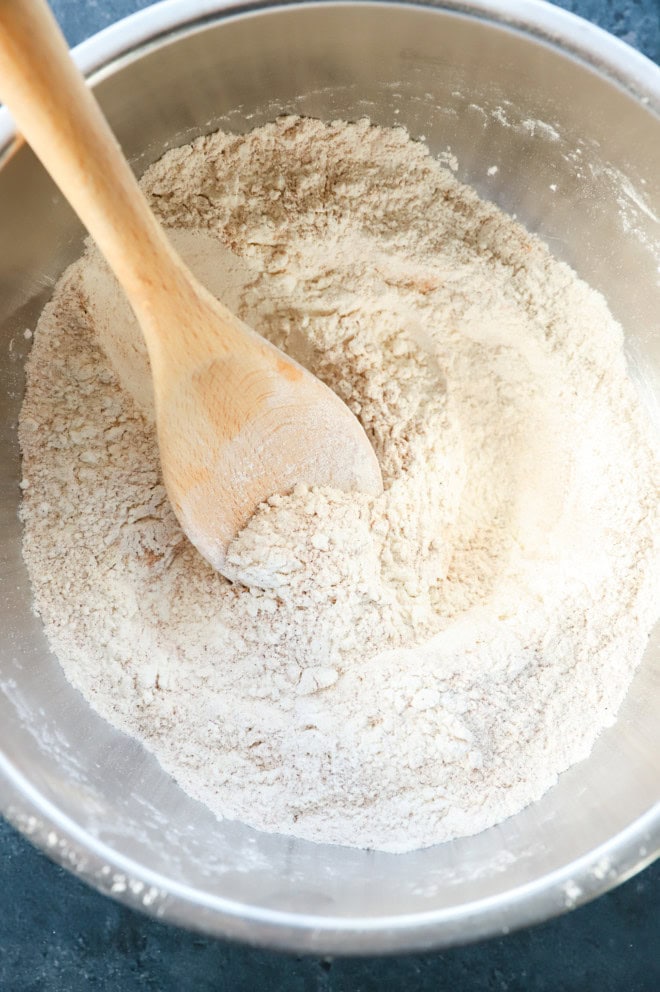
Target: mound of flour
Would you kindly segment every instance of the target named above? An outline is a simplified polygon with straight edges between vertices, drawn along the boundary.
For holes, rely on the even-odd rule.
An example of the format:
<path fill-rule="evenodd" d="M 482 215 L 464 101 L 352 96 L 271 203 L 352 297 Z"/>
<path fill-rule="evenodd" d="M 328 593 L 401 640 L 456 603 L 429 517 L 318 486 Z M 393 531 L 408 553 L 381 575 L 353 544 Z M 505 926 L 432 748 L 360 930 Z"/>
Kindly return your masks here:
<path fill-rule="evenodd" d="M 386 491 L 377 500 L 302 487 L 263 506 L 229 549 L 232 582 L 216 574 L 185 540 L 169 507 L 160 478 L 147 357 L 136 324 L 113 278 L 93 248 L 66 272 L 39 323 L 29 364 L 19 433 L 24 457 L 24 552 L 47 635 L 69 679 L 104 717 L 142 740 L 185 789 L 224 817 L 314 840 L 402 851 L 485 829 L 542 795 L 565 768 L 588 754 L 600 730 L 613 721 L 641 656 L 658 606 L 658 454 L 625 367 L 621 331 L 601 299 L 523 228 L 459 183 L 401 130 L 287 118 L 243 136 L 218 133 L 168 153 L 146 173 L 142 185 L 183 255 L 207 286 L 247 321 L 329 383 L 360 418 L 381 461 Z"/>

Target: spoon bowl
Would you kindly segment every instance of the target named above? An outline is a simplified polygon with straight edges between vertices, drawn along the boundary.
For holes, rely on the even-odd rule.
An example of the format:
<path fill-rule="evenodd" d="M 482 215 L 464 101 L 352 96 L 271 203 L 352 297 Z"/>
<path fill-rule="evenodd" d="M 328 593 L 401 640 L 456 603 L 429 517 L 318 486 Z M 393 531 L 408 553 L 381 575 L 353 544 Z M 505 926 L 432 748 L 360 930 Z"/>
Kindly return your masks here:
<path fill-rule="evenodd" d="M 163 354 L 162 347 L 153 356 L 157 430 L 164 482 L 175 513 L 189 539 L 214 568 L 222 572 L 228 546 L 259 505 L 275 493 L 287 493 L 300 483 L 376 495 L 383 489 L 379 464 L 359 422 L 337 395 L 304 368 L 241 322 L 199 284 L 189 302 L 190 321 L 196 332 L 193 343 L 177 355 Z"/>

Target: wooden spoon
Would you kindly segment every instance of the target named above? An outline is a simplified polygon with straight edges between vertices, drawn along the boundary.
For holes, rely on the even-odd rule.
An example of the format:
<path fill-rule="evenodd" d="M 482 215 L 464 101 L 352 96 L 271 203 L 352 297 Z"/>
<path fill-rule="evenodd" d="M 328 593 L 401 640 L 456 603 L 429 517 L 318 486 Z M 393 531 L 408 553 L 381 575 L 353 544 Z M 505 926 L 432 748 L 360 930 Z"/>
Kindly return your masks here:
<path fill-rule="evenodd" d="M 147 346 L 154 383 L 157 428 L 163 477 L 171 504 L 185 533 L 204 557 L 221 572 L 228 545 L 262 501 L 277 493 L 287 493 L 298 483 L 376 494 L 382 491 L 381 473 L 373 450 L 358 420 L 329 388 L 239 320 L 199 284 L 178 257 L 152 213 L 96 101 L 70 57 L 64 38 L 44 0 L 0 0 L 0 98 L 7 104 L 23 134 L 97 242 L 121 284 L 138 318 Z"/>

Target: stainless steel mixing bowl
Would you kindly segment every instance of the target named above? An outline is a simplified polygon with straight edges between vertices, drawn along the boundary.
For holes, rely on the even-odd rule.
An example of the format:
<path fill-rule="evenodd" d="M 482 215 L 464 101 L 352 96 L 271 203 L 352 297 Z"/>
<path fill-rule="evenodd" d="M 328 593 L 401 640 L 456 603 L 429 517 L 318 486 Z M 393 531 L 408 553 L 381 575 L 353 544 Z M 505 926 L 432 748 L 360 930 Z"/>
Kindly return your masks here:
<path fill-rule="evenodd" d="M 0 619 L 0 796 L 5 813 L 35 843 L 104 892 L 172 922 L 256 943 L 317 952 L 383 952 L 439 946 L 500 932 L 548 917 L 591 898 L 650 862 L 660 841 L 660 637 L 655 636 L 615 725 L 601 736 L 591 757 L 566 773 L 545 797 L 505 823 L 472 838 L 401 856 L 315 845 L 219 821 L 175 786 L 143 747 L 105 724 L 67 683 L 31 610 L 29 583 L 20 553 L 17 426 L 26 338 L 62 269 L 80 252 L 84 232 L 28 149 L 14 138 L 8 116 L 0 120 L 0 407 Z M 439 154 L 456 155 L 459 176 L 525 222 L 606 297 L 625 328 L 631 364 L 649 396 L 657 395 L 660 376 L 660 72 L 652 63 L 598 30 L 553 7 L 520 0 L 437 3 L 314 3 L 270 5 L 171 0 L 130 18 L 79 47 L 77 53 L 123 146 L 139 172 L 169 147 L 221 126 L 244 131 L 285 111 L 404 125 Z"/>

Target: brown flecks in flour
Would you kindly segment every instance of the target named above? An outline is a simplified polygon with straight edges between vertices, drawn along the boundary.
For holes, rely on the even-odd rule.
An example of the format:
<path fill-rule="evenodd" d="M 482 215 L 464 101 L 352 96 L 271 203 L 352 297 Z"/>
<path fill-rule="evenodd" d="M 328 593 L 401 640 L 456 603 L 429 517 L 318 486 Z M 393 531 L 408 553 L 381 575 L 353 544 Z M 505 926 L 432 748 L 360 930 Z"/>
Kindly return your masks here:
<path fill-rule="evenodd" d="M 168 505 L 159 472 L 147 358 L 135 322 L 113 279 L 93 249 L 64 275 L 37 328 L 20 426 L 24 463 L 24 546 L 38 611 L 68 677 L 106 718 L 143 740 L 186 790 L 225 817 L 315 840 L 400 851 L 479 831 L 541 797 L 563 769 L 588 754 L 600 729 L 614 719 L 643 651 L 658 604 L 658 457 L 624 365 L 621 331 L 600 298 L 523 228 L 463 186 L 401 130 L 287 118 L 243 136 L 217 133 L 169 153 L 149 170 L 142 183 L 181 251 L 206 284 L 243 318 L 327 382 L 363 421 L 381 462 L 387 490 L 378 500 L 304 489 L 272 498 L 229 549 L 235 584 L 218 576 L 186 542 Z"/>

